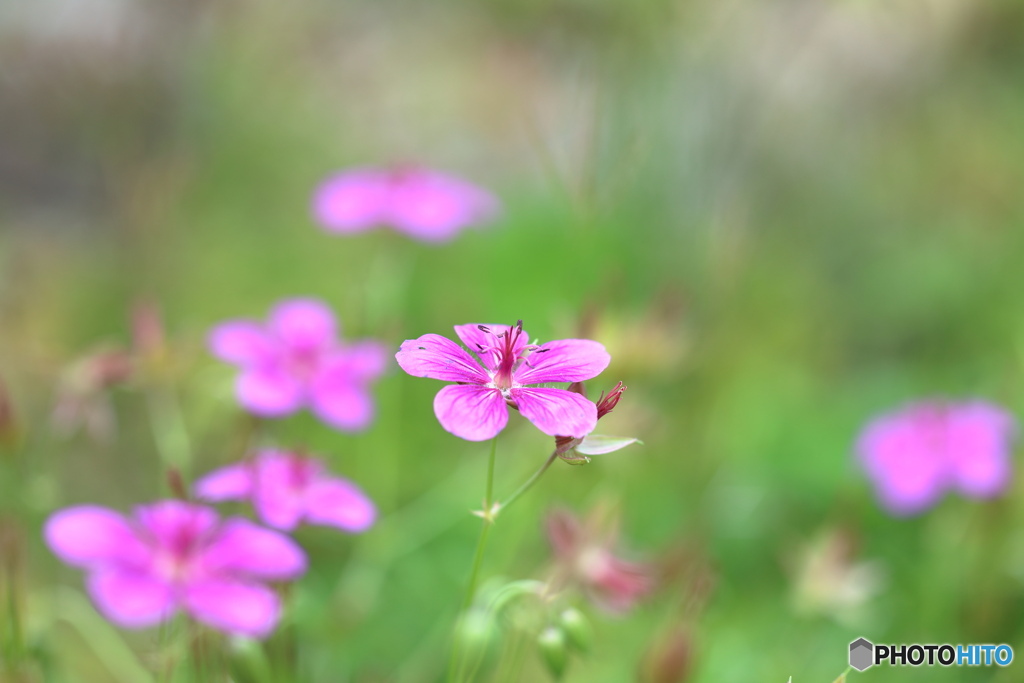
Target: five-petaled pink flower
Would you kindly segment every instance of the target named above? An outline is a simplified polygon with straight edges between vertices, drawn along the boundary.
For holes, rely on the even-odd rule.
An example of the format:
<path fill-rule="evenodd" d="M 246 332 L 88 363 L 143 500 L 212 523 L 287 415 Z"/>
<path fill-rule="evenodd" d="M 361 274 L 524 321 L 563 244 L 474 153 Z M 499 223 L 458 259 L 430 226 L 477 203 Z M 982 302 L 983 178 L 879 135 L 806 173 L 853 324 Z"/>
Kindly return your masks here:
<path fill-rule="evenodd" d="M 313 215 L 327 230 L 340 233 L 355 233 L 379 226 L 388 225 L 414 238 L 430 242 L 448 241 L 464 228 L 489 221 L 498 213 L 498 200 L 484 189 L 450 175 L 421 167 L 403 166 L 390 169 L 362 168 L 351 169 L 328 178 L 315 191 L 313 201 Z"/>
<path fill-rule="evenodd" d="M 366 428 L 372 420 L 374 410 L 368 387 L 384 371 L 386 355 L 382 345 L 372 340 L 345 345 L 338 341 L 335 319 L 329 308 L 319 301 L 306 299 L 293 299 L 281 302 L 273 308 L 266 326 L 250 320 L 235 320 L 218 325 L 210 334 L 210 346 L 214 355 L 222 360 L 242 366 L 235 391 L 242 406 L 254 414 L 265 417 L 285 416 L 307 406 L 323 421 L 341 430 L 354 431 Z"/>
<path fill-rule="evenodd" d="M 168 500 L 137 508 L 131 519 L 109 509 L 90 505 L 67 508 L 52 515 L 45 525 L 44 536 L 52 551 L 65 562 L 88 570 L 87 587 L 99 610 L 114 623 L 134 629 L 158 624 L 181 608 L 200 622 L 229 633 L 260 638 L 267 636 L 277 623 L 282 608 L 276 593 L 262 582 L 294 579 L 306 570 L 305 553 L 288 537 L 238 517 L 221 521 L 212 509 L 180 501 Z"/>
<path fill-rule="evenodd" d="M 520 321 L 514 326 L 468 324 L 454 327 L 457 336 L 476 353 L 477 359 L 450 340 L 435 334 L 427 334 L 404 342 L 396 356 L 399 365 L 410 375 L 458 383 L 442 388 L 435 397 L 434 411 L 443 428 L 459 437 L 473 441 L 491 439 L 504 428 L 508 419 L 507 405 L 518 410 L 543 432 L 549 435 L 584 436 L 594 429 L 597 419 L 596 405 L 578 394 L 563 389 L 526 386 L 554 382 L 575 382 L 593 378 L 607 367 L 611 359 L 603 345 L 595 341 L 574 339 L 552 341 L 539 346 L 530 344 Z"/>
<path fill-rule="evenodd" d="M 263 450 L 250 460 L 213 471 L 195 483 L 196 497 L 208 501 L 249 499 L 260 517 L 267 525 L 286 530 L 292 530 L 303 520 L 313 524 L 333 526 L 349 532 L 361 532 L 370 527 L 376 519 L 376 510 L 371 500 L 352 482 L 328 474 L 321 460 L 293 453 L 274 450 Z"/>
<path fill-rule="evenodd" d="M 881 504 L 894 515 L 910 515 L 918 513 L 933 505 L 950 489 L 970 497 L 985 498 L 993 497 L 1004 491 L 1011 479 L 1010 447 L 1016 432 L 1016 425 L 1012 416 L 1000 407 L 984 402 L 949 403 L 937 401 L 912 404 L 870 422 L 859 437 L 857 451 L 862 464 L 876 488 Z"/>
<path fill-rule="evenodd" d="M 568 510 L 557 509 L 548 514 L 546 521 L 547 534 L 555 555 L 556 575 L 554 580 L 579 586 L 596 605 L 610 612 L 623 614 L 654 589 L 656 582 L 654 567 L 650 564 L 624 560 L 613 551 L 618 535 L 618 520 L 610 515 L 607 509 L 598 506 L 584 522 Z"/>

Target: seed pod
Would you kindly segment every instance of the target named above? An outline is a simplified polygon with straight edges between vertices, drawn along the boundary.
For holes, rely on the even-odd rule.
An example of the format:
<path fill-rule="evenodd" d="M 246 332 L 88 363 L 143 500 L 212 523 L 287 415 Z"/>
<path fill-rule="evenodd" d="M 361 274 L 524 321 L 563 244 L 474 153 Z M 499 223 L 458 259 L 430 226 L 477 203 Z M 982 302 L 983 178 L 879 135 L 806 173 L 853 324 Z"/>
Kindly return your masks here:
<path fill-rule="evenodd" d="M 584 614 L 577 609 L 571 607 L 562 611 L 559 617 L 559 624 L 566 634 L 570 645 L 581 652 L 588 652 L 592 646 L 593 638 L 593 631 L 590 623 Z"/>
<path fill-rule="evenodd" d="M 561 680 L 568 662 L 568 656 L 567 637 L 565 632 L 562 628 L 555 626 L 548 626 L 539 634 L 537 642 L 544 662 L 555 680 Z"/>

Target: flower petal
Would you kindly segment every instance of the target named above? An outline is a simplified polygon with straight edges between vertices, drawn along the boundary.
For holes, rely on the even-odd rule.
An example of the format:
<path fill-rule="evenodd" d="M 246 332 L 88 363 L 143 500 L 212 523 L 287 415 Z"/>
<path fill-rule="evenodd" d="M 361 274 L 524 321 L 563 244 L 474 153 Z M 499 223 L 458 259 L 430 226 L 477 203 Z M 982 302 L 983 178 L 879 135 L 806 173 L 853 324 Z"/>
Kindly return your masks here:
<path fill-rule="evenodd" d="M 156 624 L 171 616 L 175 608 L 174 592 L 170 585 L 147 574 L 114 570 L 104 570 L 90 575 L 87 580 L 87 588 L 100 612 L 110 620 L 122 626 L 130 628 L 141 628 Z"/>
<path fill-rule="evenodd" d="M 318 469 L 318 463 L 314 460 L 297 460 L 295 456 L 274 451 L 265 451 L 258 460 L 258 473 L 253 498 L 253 505 L 263 522 L 275 528 L 289 530 L 297 526 L 302 516 L 304 508 L 303 498 L 307 485 Z"/>
<path fill-rule="evenodd" d="M 185 535 L 195 538 L 200 538 L 211 532 L 216 526 L 219 519 L 217 514 L 212 508 L 178 500 L 164 500 L 135 508 L 135 516 L 144 530 L 160 545 L 171 546 L 178 542 Z"/>
<path fill-rule="evenodd" d="M 613 452 L 622 449 L 629 445 L 640 442 L 637 438 L 607 436 L 592 434 L 588 434 L 574 449 L 579 453 L 585 455 L 601 455 Z"/>
<path fill-rule="evenodd" d="M 402 369 L 412 376 L 425 377 L 447 381 L 475 384 L 485 384 L 491 380 L 484 372 L 480 364 L 461 347 L 447 338 L 434 334 L 426 334 L 414 340 L 404 341 L 395 357 Z"/>
<path fill-rule="evenodd" d="M 239 320 L 222 323 L 214 328 L 209 335 L 209 346 L 213 355 L 226 362 L 246 366 L 256 365 L 264 363 L 275 355 L 275 345 L 258 324 L 250 321 Z"/>
<path fill-rule="evenodd" d="M 291 350 L 327 350 L 336 342 L 337 330 L 334 315 L 330 308 L 320 301 L 311 299 L 289 299 L 279 303 L 271 310 L 268 321 L 269 330 Z"/>
<path fill-rule="evenodd" d="M 147 548 L 123 516 L 111 510 L 102 507 L 85 505 L 62 510 L 52 515 L 46 523 L 43 534 L 47 544 L 58 557 L 65 562 L 77 566 L 92 567 L 113 564 L 142 566 L 149 554 Z"/>
<path fill-rule="evenodd" d="M 601 373 L 610 364 L 610 356 L 602 344 L 591 340 L 569 339 L 549 342 L 542 345 L 527 356 L 526 360 L 514 374 L 515 381 L 521 384 L 539 384 L 551 382 L 574 382 L 590 379 Z"/>
<path fill-rule="evenodd" d="M 910 515 L 918 513 L 934 504 L 944 494 L 948 481 L 947 466 L 943 458 L 934 452 L 935 434 L 922 427 L 918 418 L 898 415 L 880 418 L 869 425 L 858 442 L 857 450 L 868 477 L 875 483 L 880 503 L 892 513 L 898 515 Z"/>
<path fill-rule="evenodd" d="M 493 372 L 496 368 L 494 353 L 482 350 L 494 348 L 497 343 L 496 334 L 510 333 L 513 327 L 508 325 L 498 324 L 488 325 L 474 324 L 454 325 L 454 330 L 465 346 L 478 356 L 485 367 Z M 515 340 L 513 350 L 516 357 L 528 344 L 529 336 L 525 329 Z M 482 331 L 480 326 L 490 330 L 490 332 Z"/>
<path fill-rule="evenodd" d="M 356 344 L 333 353 L 313 379 L 310 390 L 311 409 L 324 421 L 342 430 L 357 431 L 367 428 L 374 417 L 374 407 L 367 385 L 383 372 L 387 356 L 384 347 L 377 342 L 367 341 Z"/>
<path fill-rule="evenodd" d="M 1014 420 L 1010 415 L 997 407 L 980 401 L 952 408 L 947 412 L 946 439 L 946 448 L 952 478 L 957 488 L 966 495 L 978 497 L 991 497 L 999 494 L 1006 488 L 1011 479 L 1010 444 L 1015 428 Z"/>
<path fill-rule="evenodd" d="M 369 528 L 376 519 L 376 508 L 368 496 L 354 484 L 346 480 L 338 478 L 325 478 L 313 484 L 306 493 L 306 520 L 311 523 L 334 526 L 349 532 L 362 532 Z"/>
<path fill-rule="evenodd" d="M 450 175 L 421 169 L 413 169 L 392 176 L 389 204 L 389 218 L 395 227 L 415 238 L 427 241 L 442 241 L 450 239 L 462 229 L 471 225 L 489 220 L 497 213 L 498 202 L 492 195 L 478 187 Z"/>
<path fill-rule="evenodd" d="M 325 362 L 323 372 L 343 372 L 354 380 L 362 382 L 367 382 L 377 379 L 385 370 L 389 361 L 389 352 L 383 344 L 370 340 L 365 340 L 348 345 L 343 348 L 332 353 Z"/>
<path fill-rule="evenodd" d="M 257 638 L 264 638 L 272 632 L 280 617 L 281 607 L 277 595 L 269 588 L 259 584 L 223 579 L 211 579 L 191 583 L 185 587 L 184 600 L 187 610 L 198 620 L 216 629 L 235 635 L 242 635 Z"/>
<path fill-rule="evenodd" d="M 314 193 L 312 210 L 315 218 L 326 229 L 333 232 L 350 233 L 362 231 L 385 222 L 389 198 L 389 186 L 387 175 L 377 171 L 365 169 L 357 169 L 336 175 L 324 181 Z"/>
<path fill-rule="evenodd" d="M 374 415 L 374 406 L 369 393 L 362 383 L 358 383 L 342 369 L 334 368 L 318 375 L 311 386 L 310 397 L 312 411 L 322 420 L 332 426 L 344 431 L 358 431 L 367 428 L 372 422 Z"/>
<path fill-rule="evenodd" d="M 578 550 L 584 538 L 584 529 L 577 516 L 569 511 L 561 508 L 556 508 L 549 513 L 545 521 L 545 526 L 548 538 L 555 555 L 563 559 L 572 558 Z"/>
<path fill-rule="evenodd" d="M 507 425 L 508 415 L 507 408 L 501 394 L 497 389 L 470 385 L 451 385 L 443 388 L 436 396 L 434 402 L 435 414 L 444 429 L 461 438 L 472 441 L 483 441 L 495 436 Z"/>
<path fill-rule="evenodd" d="M 597 413 L 595 404 L 576 393 L 561 389 L 545 388 L 512 388 L 511 394 L 521 413 L 544 433 L 553 436 L 563 436 L 581 437 L 593 430 L 597 421 Z"/>
<path fill-rule="evenodd" d="M 251 495 L 253 488 L 253 466 L 248 463 L 239 463 L 215 470 L 209 473 L 194 483 L 193 490 L 197 498 L 211 502 L 245 499 Z"/>
<path fill-rule="evenodd" d="M 236 395 L 241 405 L 254 414 L 265 417 L 277 417 L 294 412 L 301 407 L 304 396 L 303 386 L 295 377 L 276 367 L 251 368 L 241 373 L 236 383 Z"/>
<path fill-rule="evenodd" d="M 236 517 L 226 520 L 217 535 L 202 552 L 201 560 L 204 567 L 212 573 L 232 573 L 258 578 L 278 580 L 295 578 L 305 572 L 306 558 L 302 550 L 293 540 L 282 533 L 261 527 L 245 519 Z"/>

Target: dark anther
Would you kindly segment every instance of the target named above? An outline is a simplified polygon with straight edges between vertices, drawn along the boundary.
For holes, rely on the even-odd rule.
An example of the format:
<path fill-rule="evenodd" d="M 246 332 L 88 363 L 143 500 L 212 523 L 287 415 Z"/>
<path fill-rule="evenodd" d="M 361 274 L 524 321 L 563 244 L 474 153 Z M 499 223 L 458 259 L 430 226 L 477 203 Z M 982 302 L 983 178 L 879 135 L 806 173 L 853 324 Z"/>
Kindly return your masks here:
<path fill-rule="evenodd" d="M 419 345 L 418 350 L 426 350 L 426 347 L 420 346 Z"/>
<path fill-rule="evenodd" d="M 487 326 L 480 324 L 479 326 L 478 324 L 478 329 L 486 333 L 490 333 L 491 332 L 489 328 Z"/>

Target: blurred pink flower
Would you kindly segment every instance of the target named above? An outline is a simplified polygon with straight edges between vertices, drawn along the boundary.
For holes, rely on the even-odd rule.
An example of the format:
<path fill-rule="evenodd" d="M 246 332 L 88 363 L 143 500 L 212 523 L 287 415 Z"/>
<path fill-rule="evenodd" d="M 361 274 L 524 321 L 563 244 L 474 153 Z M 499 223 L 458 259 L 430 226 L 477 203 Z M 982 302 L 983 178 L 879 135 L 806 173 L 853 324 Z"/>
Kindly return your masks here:
<path fill-rule="evenodd" d="M 927 402 L 913 404 L 871 421 L 860 435 L 856 449 L 862 464 L 876 488 L 881 504 L 894 515 L 910 515 L 918 513 L 933 505 L 950 489 L 971 497 L 985 498 L 994 497 L 1004 491 L 1011 479 L 1010 447 L 1016 432 L 1016 424 L 1012 416 L 1000 407 L 980 401 L 961 403 Z"/>
<path fill-rule="evenodd" d="M 410 375 L 458 383 L 442 388 L 435 398 L 434 411 L 443 428 L 461 438 L 473 441 L 487 440 L 495 436 L 506 426 L 508 418 L 506 404 L 518 410 L 545 434 L 583 436 L 593 430 L 597 420 L 597 411 L 594 404 L 576 393 L 561 389 L 525 386 L 553 382 L 576 382 L 595 377 L 607 367 L 611 359 L 603 345 L 595 341 L 574 339 L 554 341 L 541 345 L 531 345 L 520 321 L 515 326 L 470 324 L 455 326 L 456 333 L 466 346 L 474 350 L 479 360 L 450 340 L 435 334 L 427 334 L 404 342 L 396 356 L 399 365 Z"/>
<path fill-rule="evenodd" d="M 341 430 L 356 431 L 366 428 L 372 422 L 374 409 L 368 386 L 384 371 L 386 354 L 383 346 L 376 341 L 364 341 L 348 345 L 338 342 L 334 315 L 322 302 L 306 299 L 292 299 L 281 302 L 272 309 L 266 326 L 247 320 L 228 321 L 215 327 L 209 341 L 212 353 L 222 360 L 239 365 L 242 369 L 235 388 L 241 405 L 256 415 L 270 417 L 287 415 L 307 406 L 323 421 Z"/>
<path fill-rule="evenodd" d="M 302 519 L 313 524 L 333 526 L 349 532 L 361 532 L 369 528 L 376 519 L 376 510 L 371 500 L 354 484 L 347 480 L 329 475 L 321 460 L 283 451 L 265 450 L 257 454 L 253 460 L 228 466 L 214 471 L 197 481 L 194 488 L 197 498 L 208 501 L 250 499 L 261 520 L 272 527 L 287 530 L 294 529 Z"/>
<path fill-rule="evenodd" d="M 420 167 L 397 167 L 392 169 L 356 168 L 334 175 L 323 182 L 314 193 L 312 210 L 317 221 L 330 231 L 341 233 L 361 232 L 377 226 L 388 225 L 416 239 L 431 242 L 448 241 L 464 228 L 491 220 L 498 213 L 499 201 L 486 190 L 451 175 Z"/>
<path fill-rule="evenodd" d="M 269 635 L 279 619 L 281 607 L 276 593 L 261 582 L 293 579 L 305 572 L 306 560 L 303 552 L 290 538 L 237 517 L 221 521 L 212 509 L 175 500 L 168 500 L 137 508 L 132 520 L 104 507 L 85 505 L 54 512 L 45 525 L 44 536 L 48 545 L 64 562 L 88 570 L 87 588 L 99 610 L 110 620 L 124 627 L 139 628 L 155 625 L 182 609 L 199 621 L 223 632 L 260 638 Z"/>
<path fill-rule="evenodd" d="M 617 520 L 606 521 L 606 510 L 599 508 L 584 522 L 567 510 L 558 509 L 551 512 L 546 519 L 547 534 L 555 555 L 557 571 L 563 579 L 580 586 L 597 606 L 614 613 L 624 613 L 655 588 L 655 572 L 652 565 L 624 560 L 612 552 L 618 536 Z"/>

